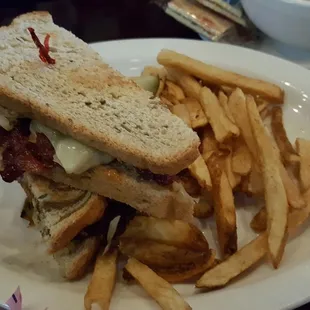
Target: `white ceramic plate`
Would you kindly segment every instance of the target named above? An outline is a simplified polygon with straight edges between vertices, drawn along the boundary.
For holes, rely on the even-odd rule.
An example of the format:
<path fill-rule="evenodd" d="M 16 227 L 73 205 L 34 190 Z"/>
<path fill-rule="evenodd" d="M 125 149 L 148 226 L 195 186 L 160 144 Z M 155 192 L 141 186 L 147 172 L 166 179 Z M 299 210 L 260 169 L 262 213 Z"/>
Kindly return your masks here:
<path fill-rule="evenodd" d="M 206 62 L 244 74 L 277 83 L 286 91 L 285 114 L 285 125 L 292 141 L 297 137 L 310 137 L 310 72 L 293 64 L 277 58 L 242 48 L 198 41 L 150 39 L 152 40 L 138 40 L 118 41 L 94 44 L 93 47 L 103 56 L 106 61 L 126 75 L 139 75 L 144 66 L 156 63 L 156 55 L 163 48 L 170 48 Z M 83 299 L 88 279 L 75 283 L 64 283 L 57 274 L 57 270 L 44 254 L 38 234 L 27 228 L 25 223 L 19 217 L 20 211 L 24 198 L 24 194 L 17 184 L 8 184 L 0 183 L 0 300 L 4 301 L 15 289 L 17 285 L 21 286 L 26 310 L 42 310 L 47 307 L 51 310 L 83 309 Z M 259 266 L 250 273 L 224 289 L 203 294 L 196 291 L 193 285 L 177 285 L 176 287 L 194 309 L 267 310 L 291 309 L 305 302 L 310 296 L 310 230 L 307 230 L 299 237 L 289 242 L 282 265 L 275 271 L 266 263 Z M 117 284 L 111 305 L 111 310 L 136 309 L 157 309 L 156 304 L 137 286 L 125 286 L 120 280 Z M 242 202 L 247 205 L 247 209 L 238 211 L 238 228 L 239 244 L 242 245 L 254 236 L 247 224 L 253 213 L 250 200 Z M 212 223 L 202 223 L 201 225 L 212 245 Z"/>

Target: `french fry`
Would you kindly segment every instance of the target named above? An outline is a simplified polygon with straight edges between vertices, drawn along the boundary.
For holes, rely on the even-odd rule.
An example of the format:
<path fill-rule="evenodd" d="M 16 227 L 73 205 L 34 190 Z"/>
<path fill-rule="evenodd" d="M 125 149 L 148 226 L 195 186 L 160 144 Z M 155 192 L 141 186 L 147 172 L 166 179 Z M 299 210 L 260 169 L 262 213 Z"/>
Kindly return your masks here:
<path fill-rule="evenodd" d="M 258 110 L 260 114 L 268 108 L 270 104 L 269 102 L 263 99 L 259 98 L 257 98 L 256 101 Z"/>
<path fill-rule="evenodd" d="M 299 138 L 297 139 L 296 140 L 296 145 L 297 151 L 300 157 L 299 175 L 300 181 L 301 186 L 304 192 L 310 188 L 310 141 L 303 139 Z"/>
<path fill-rule="evenodd" d="M 267 212 L 265 207 L 262 207 L 259 212 L 255 215 L 251 221 L 250 225 L 253 230 L 258 233 L 264 232 L 267 228 Z"/>
<path fill-rule="evenodd" d="M 167 93 L 171 96 L 175 98 L 178 102 L 182 101 L 185 97 L 185 95 L 181 87 L 172 82 L 167 80 L 165 84 L 165 87 L 163 91 L 163 95 Z"/>
<path fill-rule="evenodd" d="M 222 256 L 225 258 L 237 251 L 237 238 L 236 215 L 233 193 L 226 174 L 222 169 L 220 161 L 217 153 L 213 153 L 211 157 L 207 160 L 207 165 L 209 169 L 212 182 L 212 190 L 214 205 L 214 211 L 217 228 L 217 233 Z"/>
<path fill-rule="evenodd" d="M 290 142 L 287 136 L 285 128 L 283 122 L 283 112 L 281 107 L 273 107 L 272 111 L 271 126 L 272 132 L 275 140 L 280 151 L 281 156 L 284 162 L 289 162 L 291 156 L 297 156 L 297 152 L 296 151 Z"/>
<path fill-rule="evenodd" d="M 281 261 L 286 243 L 287 237 L 288 205 L 285 189 L 281 177 L 277 155 L 274 150 L 271 139 L 266 132 L 264 125 L 261 119 L 255 102 L 253 96 L 248 96 L 247 105 L 249 118 L 254 136 L 258 147 L 264 183 L 267 214 L 267 219 L 268 249 L 273 266 L 277 268 Z"/>
<path fill-rule="evenodd" d="M 171 112 L 173 106 L 175 105 L 166 98 L 164 96 L 160 95 L 161 104 L 163 104 L 168 107 Z"/>
<path fill-rule="evenodd" d="M 260 195 L 264 193 L 264 186 L 263 179 L 261 173 L 258 168 L 256 164 L 255 166 L 253 166 L 251 171 L 244 181 L 243 184 L 242 191 L 247 193 L 251 195 Z"/>
<path fill-rule="evenodd" d="M 228 98 L 224 92 L 222 91 L 220 91 L 218 95 L 218 99 L 221 106 L 225 112 L 227 117 L 228 117 L 231 122 L 235 124 L 235 121 L 228 105 Z"/>
<path fill-rule="evenodd" d="M 231 187 L 233 189 L 239 185 L 241 181 L 241 176 L 238 174 L 234 173 L 233 169 L 232 168 L 232 156 L 231 151 L 226 157 L 224 161 L 224 163 L 225 171 Z"/>
<path fill-rule="evenodd" d="M 244 92 L 255 95 L 259 95 L 263 98 L 270 100 L 277 103 L 283 103 L 284 99 L 284 93 L 282 89 L 271 83 L 237 74 L 202 62 L 176 52 L 164 49 L 158 54 L 157 59 L 158 63 L 164 66 L 179 69 L 208 83 L 233 87 L 233 88 L 237 87 L 242 88 Z"/>
<path fill-rule="evenodd" d="M 190 98 L 195 98 L 193 99 L 199 100 L 200 93 L 201 87 L 200 83 L 193 77 L 179 70 L 170 68 L 166 68 L 170 76 L 171 75 L 176 82 L 183 90 L 186 96 Z"/>
<path fill-rule="evenodd" d="M 189 114 L 191 122 L 191 127 L 194 129 L 206 126 L 208 123 L 208 121 L 200 104 L 196 99 L 192 98 L 186 98 L 182 100 L 181 103 L 186 105 L 189 112 Z"/>
<path fill-rule="evenodd" d="M 194 217 L 199 218 L 206 218 L 210 217 L 213 213 L 213 207 L 209 201 L 204 197 L 202 197 L 204 196 L 200 197 L 198 202 L 195 203 L 194 208 Z"/>
<path fill-rule="evenodd" d="M 195 251 L 189 250 L 185 248 L 179 248 L 175 246 L 167 245 L 156 241 L 148 240 L 138 240 L 134 238 L 120 238 L 120 252 L 130 257 L 134 257 L 141 262 L 149 266 L 166 267 L 171 267 L 177 264 L 187 264 L 193 262 L 197 262 L 201 260 L 204 254 L 208 252 Z"/>
<path fill-rule="evenodd" d="M 234 88 L 227 86 L 223 85 L 220 87 L 223 92 L 228 96 L 230 96 L 234 89 Z"/>
<path fill-rule="evenodd" d="M 265 109 L 261 112 L 260 111 L 260 116 L 263 121 L 264 121 L 271 116 L 271 109 L 268 109 L 268 107 Z"/>
<path fill-rule="evenodd" d="M 233 136 L 237 136 L 240 134 L 239 129 L 236 125 L 231 122 L 220 105 L 217 98 L 207 87 L 203 87 L 200 93 L 200 101 L 203 109 L 207 118 L 210 123 L 215 135 L 216 140 L 220 143 L 222 143 L 227 140 Z"/>
<path fill-rule="evenodd" d="M 200 186 L 204 189 L 210 190 L 212 188 L 212 184 L 209 171 L 207 166 L 204 160 L 201 155 L 188 167 L 188 168 L 191 174 L 198 182 Z"/>
<path fill-rule="evenodd" d="M 179 294 L 167 281 L 163 279 L 148 267 L 137 260 L 133 258 L 130 258 L 127 263 L 125 267 L 128 272 L 135 278 L 150 296 L 160 305 L 162 309 L 167 310 L 187 310 L 192 309 L 183 299 Z"/>
<path fill-rule="evenodd" d="M 176 97 L 164 89 L 161 93 L 159 97 L 162 98 L 166 98 L 171 104 L 176 105 L 180 105 L 181 103 Z"/>
<path fill-rule="evenodd" d="M 291 207 L 297 209 L 302 208 L 305 206 L 305 202 L 302 197 L 301 192 L 298 185 L 293 180 L 294 176 L 289 174 L 288 170 L 285 168 L 281 159 L 280 151 L 276 143 L 271 139 L 274 150 L 278 160 L 278 164 L 281 177 L 286 193 L 288 202 Z"/>
<path fill-rule="evenodd" d="M 188 169 L 178 176 L 180 181 L 182 184 L 185 190 L 189 195 L 194 196 L 198 196 L 201 194 L 202 190 L 198 182 L 190 173 Z"/>
<path fill-rule="evenodd" d="M 215 251 L 211 249 L 210 254 L 206 255 L 205 254 L 202 260 L 198 262 L 192 262 L 187 264 L 179 265 L 176 264 L 173 268 L 158 268 L 151 266 L 154 271 L 161 277 L 170 283 L 178 283 L 190 280 L 200 275 L 209 269 L 213 267 L 216 263 L 215 255 Z"/>
<path fill-rule="evenodd" d="M 156 94 L 155 92 L 155 97 L 160 97 L 164 89 L 165 85 L 165 79 L 161 79 L 159 80 L 159 84 Z"/>
<path fill-rule="evenodd" d="M 265 256 L 266 252 L 267 245 L 267 241 L 266 234 L 262 234 L 224 261 L 208 271 L 196 282 L 196 288 L 202 288 L 213 289 L 223 287 L 233 279 L 254 265 Z"/>
<path fill-rule="evenodd" d="M 133 238 L 137 240 L 149 240 L 181 248 L 190 249 L 194 251 L 209 251 L 209 246 L 207 240 L 201 231 L 194 225 L 178 220 L 161 219 L 144 216 L 136 216 L 127 226 L 127 228 L 120 238 Z"/>
<path fill-rule="evenodd" d="M 233 91 L 229 98 L 228 105 L 232 113 L 236 123 L 240 130 L 241 135 L 243 138 L 253 158 L 256 159 L 257 157 L 257 147 L 253 135 L 250 122 L 247 111 L 247 107 L 246 98 L 244 94 L 241 89 L 237 88 L 237 89 Z"/>
<path fill-rule="evenodd" d="M 212 130 L 209 126 L 208 126 L 203 129 L 203 131 L 201 141 L 202 156 L 205 161 L 207 161 L 214 151 L 218 151 L 218 144 L 215 138 L 214 134 Z"/>
<path fill-rule="evenodd" d="M 288 221 L 288 230 L 290 234 L 294 234 L 296 230 L 307 221 L 310 215 L 310 190 L 308 189 L 303 195 L 303 199 L 305 200 L 306 204 L 305 208 L 299 209 L 292 209 L 291 213 L 289 214 Z"/>
<path fill-rule="evenodd" d="M 110 303 L 116 280 L 117 266 L 117 258 L 118 254 L 116 249 L 114 249 L 109 251 L 103 255 L 99 254 L 97 258 L 94 271 L 86 293 L 84 299 L 84 305 L 86 310 L 91 310 L 95 309 L 102 310 L 108 310 L 110 306 Z"/>
<path fill-rule="evenodd" d="M 191 127 L 191 122 L 189 113 L 186 105 L 182 104 L 179 104 L 172 106 L 170 110 L 172 111 L 171 112 L 180 118 L 190 127 Z"/>
<path fill-rule="evenodd" d="M 298 186 L 292 179 L 288 172 L 285 168 L 283 164 L 279 160 L 279 166 L 281 178 L 286 192 L 287 200 L 289 204 L 292 208 L 297 209 L 304 208 L 305 206 L 305 202 L 301 194 L 300 190 Z"/>
<path fill-rule="evenodd" d="M 238 137 L 240 138 L 237 138 L 233 146 L 233 150 L 231 162 L 232 167 L 232 171 L 235 173 L 243 176 L 248 175 L 251 170 L 252 164 L 252 159 L 249 150 L 242 137 Z"/>
<path fill-rule="evenodd" d="M 196 282 L 196 287 L 211 289 L 222 287 L 224 286 L 243 272 L 253 266 L 267 254 L 268 250 L 267 242 L 268 238 L 267 233 L 263 233 L 251 242 L 245 246 L 226 260 L 208 271 Z M 302 196 L 306 202 L 306 207 L 302 209 L 293 209 L 288 218 L 288 231 L 290 234 L 294 234 L 298 228 L 308 220 L 310 215 L 310 190 L 309 190 Z"/>

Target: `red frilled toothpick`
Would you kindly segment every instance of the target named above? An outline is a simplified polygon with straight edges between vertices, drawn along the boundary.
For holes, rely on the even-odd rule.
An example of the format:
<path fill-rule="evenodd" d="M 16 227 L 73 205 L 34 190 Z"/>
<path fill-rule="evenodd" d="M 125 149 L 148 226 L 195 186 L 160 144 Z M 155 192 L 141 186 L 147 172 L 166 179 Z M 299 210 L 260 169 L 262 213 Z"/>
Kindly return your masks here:
<path fill-rule="evenodd" d="M 39 56 L 41 60 L 45 63 L 51 64 L 55 64 L 56 61 L 49 55 L 49 42 L 50 36 L 51 35 L 47 34 L 44 41 L 44 45 L 42 44 L 36 34 L 34 29 L 32 27 L 28 27 L 28 30 L 36 46 L 38 47 L 39 51 Z"/>

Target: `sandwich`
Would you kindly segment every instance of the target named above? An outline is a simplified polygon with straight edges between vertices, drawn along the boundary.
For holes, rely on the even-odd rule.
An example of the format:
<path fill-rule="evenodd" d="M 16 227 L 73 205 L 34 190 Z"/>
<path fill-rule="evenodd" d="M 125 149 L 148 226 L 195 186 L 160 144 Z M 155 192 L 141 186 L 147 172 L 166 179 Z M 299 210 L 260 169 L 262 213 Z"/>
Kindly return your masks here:
<path fill-rule="evenodd" d="M 156 217 L 181 219 L 189 222 L 192 218 L 193 200 L 186 192 L 177 178 L 178 173 L 189 166 L 198 157 L 199 138 L 182 120 L 175 116 L 156 98 L 148 91 L 143 89 L 132 80 L 123 76 L 104 62 L 99 54 L 71 33 L 53 23 L 52 17 L 46 12 L 33 12 L 16 17 L 10 26 L 0 28 L 0 148 L 1 152 L 0 173 L 3 180 L 9 182 L 21 179 L 25 173 L 41 176 L 77 189 L 113 199 L 129 205 L 141 212 Z"/>
<path fill-rule="evenodd" d="M 46 245 L 47 253 L 53 256 L 59 267 L 60 274 L 67 280 L 75 280 L 83 277 L 90 267 L 91 268 L 99 249 L 106 246 L 108 242 L 108 232 L 115 218 L 122 216 L 122 220 L 117 221 L 116 227 L 112 233 L 113 237 L 115 232 L 122 233 L 126 224 L 135 215 L 135 210 L 125 205 L 115 202 L 93 193 L 76 189 L 69 186 L 57 183 L 40 176 L 25 173 L 19 180 L 19 182 L 26 193 L 27 199 L 22 212 L 22 217 L 31 223 L 41 234 L 43 241 Z"/>
<path fill-rule="evenodd" d="M 84 276 L 95 257 L 100 246 L 100 236 L 96 235 L 81 237 L 81 231 L 91 224 L 98 222 L 104 213 L 106 207 L 106 203 L 104 198 L 86 191 L 77 190 L 54 182 L 44 178 L 32 175 L 25 174 L 19 181 L 25 191 L 27 198 L 27 202 L 24 206 L 23 212 L 23 217 L 33 224 L 34 227 L 40 231 L 43 240 L 46 244 L 47 248 L 47 253 L 52 255 L 59 267 L 60 274 L 67 280 L 75 280 Z"/>

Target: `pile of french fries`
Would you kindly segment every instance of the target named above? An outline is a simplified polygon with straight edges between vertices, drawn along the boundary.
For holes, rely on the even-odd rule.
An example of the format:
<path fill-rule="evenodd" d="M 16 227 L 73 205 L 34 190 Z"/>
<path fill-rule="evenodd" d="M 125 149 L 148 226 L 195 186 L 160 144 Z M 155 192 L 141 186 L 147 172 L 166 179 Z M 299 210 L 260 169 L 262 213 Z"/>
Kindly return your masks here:
<path fill-rule="evenodd" d="M 162 67 L 146 67 L 141 75 L 153 75 L 159 78 L 159 86 L 156 94 L 167 107 L 190 127 L 197 132 L 201 140 L 200 155 L 179 177 L 188 193 L 196 198 L 194 216 L 200 219 L 214 217 L 217 229 L 217 236 L 220 252 L 218 253 L 209 248 L 208 242 L 202 232 L 193 224 L 138 215 L 131 221 L 120 238 L 118 247 L 112 248 L 98 256 L 94 272 L 85 297 L 85 308 L 90 310 L 95 303 L 101 309 L 108 309 L 116 280 L 118 252 L 129 259 L 122 274 L 126 280 L 136 280 L 159 305 L 163 309 L 192 309 L 170 284 L 185 281 L 195 283 L 197 288 L 212 289 L 224 287 L 232 280 L 264 258 L 268 259 L 276 269 L 280 265 L 288 238 L 310 217 L 310 141 L 298 138 L 294 147 L 288 139 L 283 122 L 282 106 L 284 102 L 284 92 L 275 84 L 243 76 L 218 68 L 169 50 L 162 50 L 156 59 Z M 238 235 L 234 197 L 239 191 L 258 199 L 264 198 L 264 205 L 252 219 L 249 228 L 258 233 L 257 237 L 238 250 Z M 271 126 L 265 124 L 270 120 Z"/>

